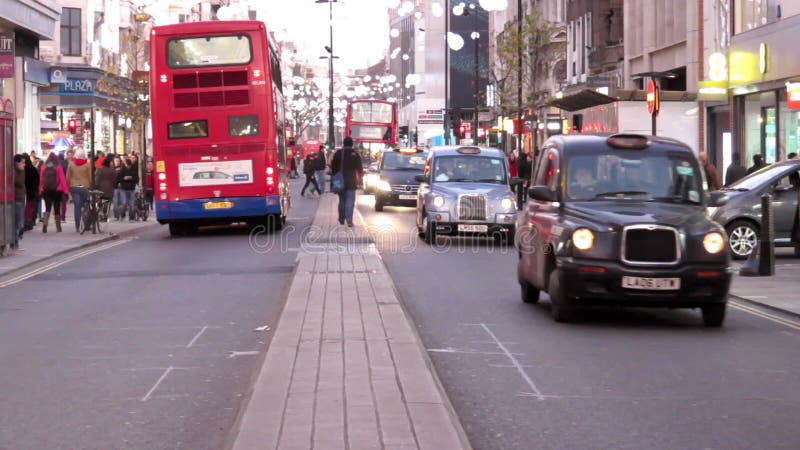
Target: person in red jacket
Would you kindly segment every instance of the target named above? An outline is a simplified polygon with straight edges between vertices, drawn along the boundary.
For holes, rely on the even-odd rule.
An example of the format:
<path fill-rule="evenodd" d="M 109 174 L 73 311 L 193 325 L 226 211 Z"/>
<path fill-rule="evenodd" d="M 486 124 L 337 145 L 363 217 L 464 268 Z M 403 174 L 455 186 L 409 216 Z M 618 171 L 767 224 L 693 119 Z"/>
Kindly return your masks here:
<path fill-rule="evenodd" d="M 62 198 L 69 193 L 65 174 L 58 157 L 55 152 L 51 152 L 46 161 L 40 165 L 40 179 L 39 190 L 45 202 L 45 212 L 43 218 L 43 225 L 42 232 L 46 233 L 52 208 L 55 207 L 55 216 L 56 230 L 61 233 L 61 220 L 60 209 Z"/>
<path fill-rule="evenodd" d="M 153 161 L 148 161 L 146 165 L 145 172 L 145 197 L 150 209 L 154 209 L 154 190 L 155 182 Z"/>

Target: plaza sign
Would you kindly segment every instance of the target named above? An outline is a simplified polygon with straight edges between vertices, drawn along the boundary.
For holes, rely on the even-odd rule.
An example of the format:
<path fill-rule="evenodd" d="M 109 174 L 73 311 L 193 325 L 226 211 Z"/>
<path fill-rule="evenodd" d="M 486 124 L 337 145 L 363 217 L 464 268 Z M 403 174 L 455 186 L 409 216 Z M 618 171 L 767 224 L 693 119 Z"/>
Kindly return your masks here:
<path fill-rule="evenodd" d="M 68 78 L 65 83 L 59 85 L 59 93 L 70 94 L 94 94 L 95 90 L 95 80 L 89 79 L 82 79 Z"/>

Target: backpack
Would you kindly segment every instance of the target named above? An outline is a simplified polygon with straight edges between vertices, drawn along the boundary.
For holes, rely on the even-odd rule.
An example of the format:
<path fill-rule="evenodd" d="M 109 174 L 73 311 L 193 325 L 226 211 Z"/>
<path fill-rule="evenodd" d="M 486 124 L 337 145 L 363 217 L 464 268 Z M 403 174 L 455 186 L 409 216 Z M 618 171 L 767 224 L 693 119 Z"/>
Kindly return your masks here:
<path fill-rule="evenodd" d="M 58 187 L 57 176 L 56 168 L 54 164 L 48 163 L 45 168 L 44 173 L 43 182 L 44 190 L 49 191 L 56 191 Z"/>

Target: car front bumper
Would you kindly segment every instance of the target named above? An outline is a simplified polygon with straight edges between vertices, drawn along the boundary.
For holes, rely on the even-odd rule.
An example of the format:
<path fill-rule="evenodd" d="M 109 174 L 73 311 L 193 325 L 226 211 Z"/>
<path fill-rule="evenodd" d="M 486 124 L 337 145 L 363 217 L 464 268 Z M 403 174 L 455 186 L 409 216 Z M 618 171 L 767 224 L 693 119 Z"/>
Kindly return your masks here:
<path fill-rule="evenodd" d="M 515 232 L 516 220 L 516 214 L 494 214 L 494 222 L 484 221 L 474 221 L 464 222 L 451 220 L 452 216 L 448 213 L 434 212 L 430 212 L 427 219 L 436 225 L 436 234 L 443 235 L 494 235 L 498 233 L 502 233 L 506 234 Z"/>
<path fill-rule="evenodd" d="M 695 307 L 713 303 L 723 303 L 727 300 L 732 274 L 732 268 L 721 264 L 686 264 L 675 267 L 663 268 L 630 267 L 617 262 L 570 258 L 557 258 L 557 264 L 561 283 L 568 297 L 577 299 L 576 303 L 614 304 L 632 306 Z M 680 288 L 673 290 L 650 290 L 626 288 L 621 285 L 623 276 L 649 278 L 680 278 Z"/>
<path fill-rule="evenodd" d="M 384 205 L 413 206 L 417 206 L 417 196 L 415 192 L 399 192 L 391 191 L 391 192 L 376 190 L 375 195 L 376 202 L 380 202 Z M 413 196 L 413 198 L 401 198 L 401 196 Z"/>

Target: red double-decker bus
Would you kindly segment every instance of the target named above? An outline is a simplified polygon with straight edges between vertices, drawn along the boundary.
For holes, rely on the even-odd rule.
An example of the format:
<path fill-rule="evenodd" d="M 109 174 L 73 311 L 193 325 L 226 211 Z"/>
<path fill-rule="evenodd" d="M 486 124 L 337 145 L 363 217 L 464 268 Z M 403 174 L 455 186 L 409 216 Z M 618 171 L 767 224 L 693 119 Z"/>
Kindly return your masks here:
<path fill-rule="evenodd" d="M 152 29 L 151 44 L 150 98 L 153 127 L 153 155 L 156 171 L 155 205 L 157 221 L 169 225 L 171 235 L 188 233 L 203 225 L 238 222 L 263 223 L 276 230 L 283 225 L 290 203 L 286 164 L 285 119 L 279 59 L 267 37 L 265 25 L 258 21 L 216 21 L 160 26 Z"/>
<path fill-rule="evenodd" d="M 346 112 L 345 135 L 351 137 L 354 142 L 381 143 L 388 145 L 394 145 L 398 144 L 397 127 L 397 109 L 395 103 L 382 100 L 351 100 L 348 104 Z"/>

